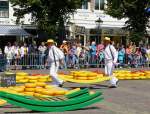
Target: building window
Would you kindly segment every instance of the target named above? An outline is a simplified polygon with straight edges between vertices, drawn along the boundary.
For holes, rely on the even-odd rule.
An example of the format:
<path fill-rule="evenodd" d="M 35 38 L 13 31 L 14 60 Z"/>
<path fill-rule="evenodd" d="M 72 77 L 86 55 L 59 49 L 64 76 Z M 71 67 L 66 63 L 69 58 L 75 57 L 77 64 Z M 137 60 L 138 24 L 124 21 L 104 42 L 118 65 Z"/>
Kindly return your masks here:
<path fill-rule="evenodd" d="M 9 16 L 9 2 L 7 1 L 0 1 L 0 18 L 8 18 Z"/>
<path fill-rule="evenodd" d="M 95 0 L 95 10 L 104 10 L 104 0 Z"/>
<path fill-rule="evenodd" d="M 81 9 L 88 9 L 88 0 L 82 0 L 82 4 Z"/>

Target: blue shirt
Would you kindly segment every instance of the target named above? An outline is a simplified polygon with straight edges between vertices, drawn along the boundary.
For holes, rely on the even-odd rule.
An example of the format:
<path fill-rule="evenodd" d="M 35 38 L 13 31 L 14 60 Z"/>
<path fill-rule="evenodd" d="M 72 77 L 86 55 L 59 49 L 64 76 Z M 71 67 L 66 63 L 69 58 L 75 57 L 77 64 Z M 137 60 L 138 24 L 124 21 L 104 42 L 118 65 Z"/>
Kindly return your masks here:
<path fill-rule="evenodd" d="M 96 55 L 96 46 L 95 45 L 91 45 L 90 48 L 90 52 L 92 55 Z"/>

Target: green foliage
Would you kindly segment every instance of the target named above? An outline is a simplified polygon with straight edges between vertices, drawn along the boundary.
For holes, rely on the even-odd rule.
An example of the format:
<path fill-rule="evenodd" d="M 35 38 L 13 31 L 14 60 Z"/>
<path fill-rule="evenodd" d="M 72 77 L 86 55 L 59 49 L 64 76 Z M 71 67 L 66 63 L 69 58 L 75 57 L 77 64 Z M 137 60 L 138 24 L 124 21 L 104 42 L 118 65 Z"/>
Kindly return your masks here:
<path fill-rule="evenodd" d="M 148 5 L 150 8 L 150 0 L 106 0 L 108 1 L 107 6 L 108 4 L 108 8 L 106 9 L 106 13 L 112 16 L 113 17 L 120 19 L 125 18 L 127 18 L 127 21 L 125 23 L 125 28 L 123 29 L 126 29 L 130 31 L 130 32 L 131 37 L 130 35 L 131 40 L 139 41 L 140 40 L 145 36 L 146 33 L 147 35 L 146 27 L 148 27 L 148 24 L 150 15 L 147 14 L 145 10 L 145 7 L 146 9 Z"/>
<path fill-rule="evenodd" d="M 32 24 L 38 25 L 39 29 L 40 29 L 49 33 L 54 32 L 55 34 L 57 29 L 56 25 L 61 25 L 62 20 L 65 21 L 68 17 L 69 19 L 69 14 L 74 12 L 76 8 L 80 5 L 81 5 L 81 0 L 10 0 L 10 1 L 14 7 L 19 6 L 19 8 L 14 8 L 15 11 L 14 16 L 18 17 L 17 18 L 16 23 L 18 23 L 20 22 L 20 18 L 23 18 L 25 14 L 30 14 L 32 15 L 32 19 L 34 23 Z"/>

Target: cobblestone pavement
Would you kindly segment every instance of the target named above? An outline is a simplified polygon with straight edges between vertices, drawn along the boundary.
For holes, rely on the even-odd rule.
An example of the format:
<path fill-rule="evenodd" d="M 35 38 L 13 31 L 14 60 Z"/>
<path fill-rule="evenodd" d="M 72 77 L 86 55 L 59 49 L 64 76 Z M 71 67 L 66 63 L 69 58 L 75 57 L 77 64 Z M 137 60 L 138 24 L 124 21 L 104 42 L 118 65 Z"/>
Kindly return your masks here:
<path fill-rule="evenodd" d="M 95 114 L 150 114 L 150 80 L 129 80 L 127 81 L 120 81 L 119 83 L 119 87 L 114 89 L 111 89 L 106 86 L 108 86 L 108 82 L 100 83 L 102 84 L 92 85 L 78 84 L 70 83 L 66 83 L 64 84 L 64 88 L 84 87 L 85 87 L 89 88 L 93 90 L 102 91 L 105 100 L 103 102 L 97 103 L 89 107 L 74 111 L 69 111 L 61 113 L 49 113 L 52 114 Z M 0 114 L 27 114 L 31 113 L 36 114 L 49 114 L 47 113 L 41 113 L 29 111 L 25 109 L 16 107 L 12 107 L 14 108 L 0 108 Z M 35 71 L 27 71 L 30 72 L 34 72 L 35 74 Z M 37 71 L 36 73 L 40 72 L 41 74 L 41 71 Z M 48 71 L 43 72 L 46 73 L 48 73 Z"/>

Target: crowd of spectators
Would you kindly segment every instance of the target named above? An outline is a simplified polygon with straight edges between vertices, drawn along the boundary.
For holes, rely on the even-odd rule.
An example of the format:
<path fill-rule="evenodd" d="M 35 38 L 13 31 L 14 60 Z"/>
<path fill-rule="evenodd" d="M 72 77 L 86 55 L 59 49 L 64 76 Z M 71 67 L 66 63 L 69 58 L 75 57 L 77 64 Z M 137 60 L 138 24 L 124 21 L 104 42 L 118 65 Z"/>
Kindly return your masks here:
<path fill-rule="evenodd" d="M 0 48 L 0 59 L 6 59 L 7 65 L 12 65 L 16 66 L 18 65 L 22 66 L 23 69 L 30 68 L 41 68 L 39 69 L 47 68 L 43 65 L 45 65 L 45 61 L 48 54 L 48 49 L 45 43 L 41 41 L 41 45 L 37 45 L 35 41 L 31 44 L 22 43 L 21 45 L 16 42 L 15 41 L 12 45 L 9 41 L 8 43 L 2 51 Z M 104 62 L 104 58 L 103 49 L 105 48 L 103 44 L 97 44 L 93 41 L 91 42 L 87 42 L 84 46 L 80 43 L 71 42 L 67 41 L 63 41 L 61 47 L 60 45 L 60 49 L 64 52 L 65 56 L 65 64 L 60 68 L 70 68 L 89 67 L 94 67 L 98 65 L 98 67 L 103 67 Z M 125 47 L 124 45 L 116 45 L 112 43 L 116 48 L 118 53 L 118 58 L 119 68 L 126 67 L 126 66 L 131 67 L 135 67 L 135 68 L 140 66 L 143 67 L 147 64 L 149 65 L 150 59 L 150 45 L 146 46 L 142 44 L 138 46 L 136 45 L 132 42 Z"/>

